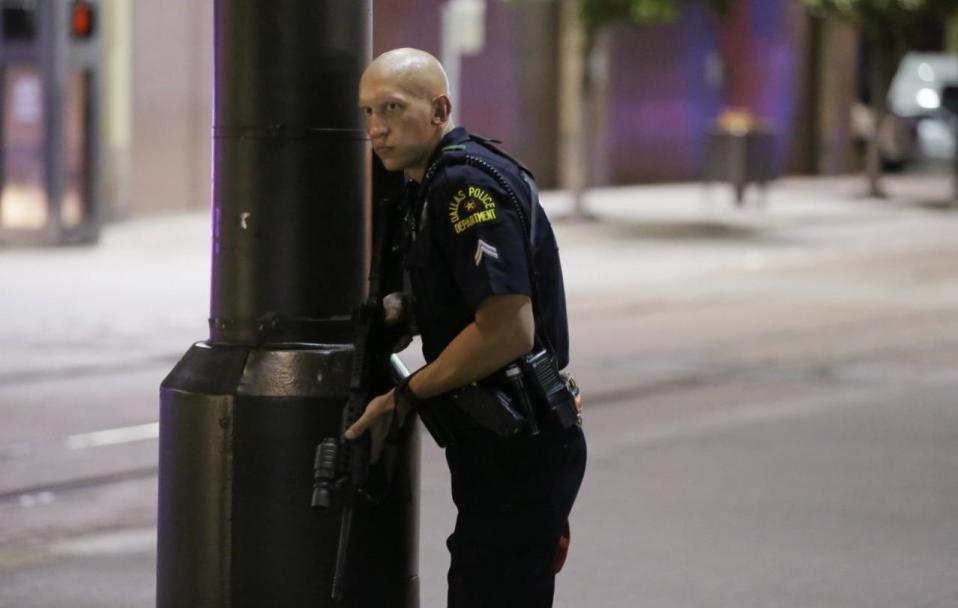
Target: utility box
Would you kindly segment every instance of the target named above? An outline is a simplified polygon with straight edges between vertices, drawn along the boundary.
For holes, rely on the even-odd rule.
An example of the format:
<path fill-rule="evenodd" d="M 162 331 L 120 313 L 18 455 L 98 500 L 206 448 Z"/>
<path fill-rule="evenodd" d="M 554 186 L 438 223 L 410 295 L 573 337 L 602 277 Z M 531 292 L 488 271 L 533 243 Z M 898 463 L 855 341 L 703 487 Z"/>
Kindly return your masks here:
<path fill-rule="evenodd" d="M 98 153 L 100 69 L 99 5 L 87 0 L 0 0 L 0 245 L 52 245 L 92 242 L 97 239 L 100 223 Z"/>

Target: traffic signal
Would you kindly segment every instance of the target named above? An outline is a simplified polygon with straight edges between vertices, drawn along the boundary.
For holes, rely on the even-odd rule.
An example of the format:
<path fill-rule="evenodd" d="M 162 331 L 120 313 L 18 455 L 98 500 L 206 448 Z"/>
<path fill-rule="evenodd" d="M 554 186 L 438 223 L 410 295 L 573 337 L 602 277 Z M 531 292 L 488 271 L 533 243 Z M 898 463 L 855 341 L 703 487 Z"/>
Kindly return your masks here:
<path fill-rule="evenodd" d="M 95 14 L 93 5 L 82 0 L 78 0 L 73 3 L 71 10 L 71 37 L 78 39 L 88 39 L 93 35 L 94 27 L 94 16 Z"/>

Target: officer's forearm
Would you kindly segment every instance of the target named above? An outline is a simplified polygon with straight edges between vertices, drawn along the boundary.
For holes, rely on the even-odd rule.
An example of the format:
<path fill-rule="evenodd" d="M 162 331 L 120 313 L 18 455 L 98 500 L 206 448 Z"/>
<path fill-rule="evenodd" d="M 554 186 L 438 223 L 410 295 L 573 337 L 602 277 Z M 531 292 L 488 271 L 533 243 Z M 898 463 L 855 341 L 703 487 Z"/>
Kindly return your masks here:
<path fill-rule="evenodd" d="M 534 336 L 534 322 L 530 300 L 527 296 L 505 295 L 490 297 L 483 301 L 476 315 L 476 320 L 465 328 L 442 352 L 435 360 L 417 373 L 410 382 L 410 386 L 416 395 L 424 399 L 430 398 L 486 377 L 532 349 Z"/>

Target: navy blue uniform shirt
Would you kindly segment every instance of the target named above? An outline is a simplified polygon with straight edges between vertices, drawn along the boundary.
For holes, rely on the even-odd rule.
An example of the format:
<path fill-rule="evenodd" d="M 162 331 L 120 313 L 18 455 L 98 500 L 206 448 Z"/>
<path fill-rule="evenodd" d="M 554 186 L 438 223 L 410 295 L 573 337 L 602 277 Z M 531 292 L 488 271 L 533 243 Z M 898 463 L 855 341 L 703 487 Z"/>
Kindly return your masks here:
<path fill-rule="evenodd" d="M 427 168 L 424 192 L 412 181 L 408 194 L 407 224 L 410 228 L 404 262 L 412 287 L 416 320 L 421 333 L 424 357 L 430 363 L 473 320 L 479 304 L 490 295 L 520 294 L 533 297 L 533 288 L 527 256 L 527 234 L 508 190 L 486 171 L 471 165 L 444 161 L 443 154 L 475 156 L 487 164 L 504 179 L 521 206 L 526 222 L 530 220 L 531 205 L 536 205 L 536 237 L 532 249 L 536 274 L 537 296 L 534 303 L 537 336 L 545 336 L 555 352 L 560 369 L 567 366 L 569 345 L 564 288 L 556 241 L 552 228 L 537 200 L 532 200 L 531 192 L 516 162 L 471 138 L 465 128 L 452 129 L 441 141 Z M 452 145 L 455 151 L 442 151 Z"/>

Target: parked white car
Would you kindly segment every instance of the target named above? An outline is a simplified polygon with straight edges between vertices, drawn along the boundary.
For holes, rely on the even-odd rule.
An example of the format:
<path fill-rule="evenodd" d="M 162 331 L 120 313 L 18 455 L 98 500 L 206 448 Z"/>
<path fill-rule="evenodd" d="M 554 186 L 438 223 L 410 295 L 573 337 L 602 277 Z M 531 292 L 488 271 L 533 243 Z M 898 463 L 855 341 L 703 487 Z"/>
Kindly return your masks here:
<path fill-rule="evenodd" d="M 889 168 L 899 168 L 919 159 L 951 159 L 955 153 L 955 118 L 941 107 L 942 90 L 947 85 L 958 85 L 958 54 L 913 52 L 907 54 L 900 62 L 888 93 L 889 114 L 881 126 L 879 135 L 883 162 Z M 857 138 L 864 141 L 874 129 L 874 120 L 871 109 L 860 103 L 852 107 L 852 126 Z"/>
<path fill-rule="evenodd" d="M 942 89 L 948 85 L 958 85 L 958 54 L 938 53 L 920 53 L 914 52 L 906 55 L 901 61 L 889 91 L 888 101 L 891 112 L 897 116 L 914 122 L 918 150 L 925 158 L 950 159 L 955 154 L 954 119 L 941 106 Z"/>

